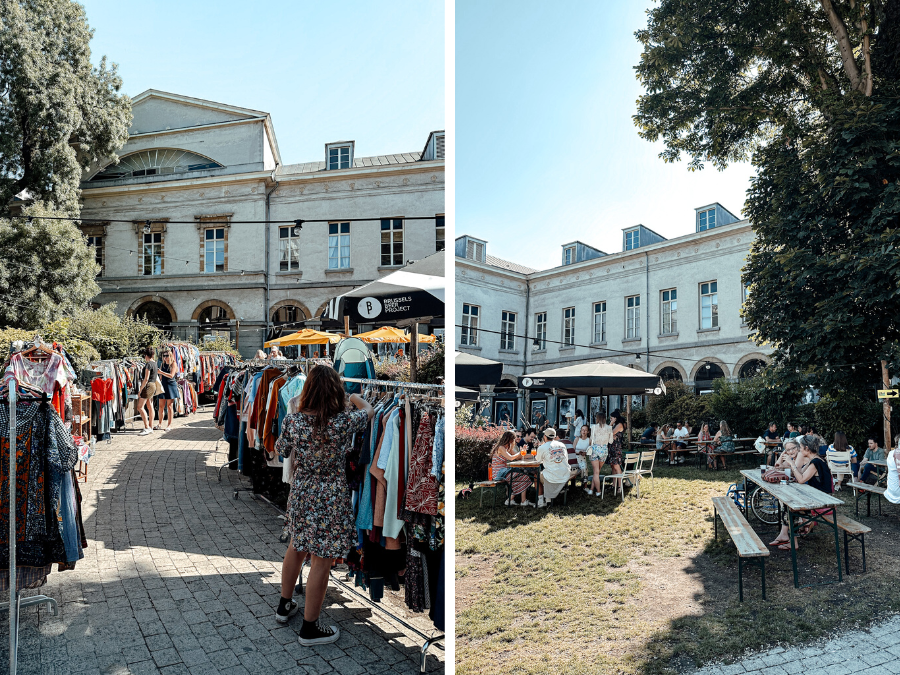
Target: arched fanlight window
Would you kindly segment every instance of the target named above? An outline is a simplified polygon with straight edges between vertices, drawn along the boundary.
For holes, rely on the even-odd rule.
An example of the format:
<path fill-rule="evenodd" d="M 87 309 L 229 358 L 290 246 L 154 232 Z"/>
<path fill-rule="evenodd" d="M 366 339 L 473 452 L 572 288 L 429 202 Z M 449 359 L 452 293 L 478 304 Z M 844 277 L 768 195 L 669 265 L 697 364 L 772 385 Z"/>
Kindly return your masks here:
<path fill-rule="evenodd" d="M 670 366 L 667 366 L 660 371 L 659 376 L 662 379 L 667 381 L 672 380 L 682 381 L 682 377 L 680 371 L 674 367 Z"/>
<path fill-rule="evenodd" d="M 751 359 L 742 365 L 739 374 L 739 379 L 745 379 L 753 377 L 759 374 L 764 370 L 766 366 L 765 362 L 760 359 Z"/>
<path fill-rule="evenodd" d="M 224 168 L 221 164 L 203 156 L 180 149 L 162 148 L 136 152 L 120 158 L 119 163 L 110 165 L 90 179 L 91 181 L 114 180 L 128 178 L 182 173 L 207 169 Z"/>

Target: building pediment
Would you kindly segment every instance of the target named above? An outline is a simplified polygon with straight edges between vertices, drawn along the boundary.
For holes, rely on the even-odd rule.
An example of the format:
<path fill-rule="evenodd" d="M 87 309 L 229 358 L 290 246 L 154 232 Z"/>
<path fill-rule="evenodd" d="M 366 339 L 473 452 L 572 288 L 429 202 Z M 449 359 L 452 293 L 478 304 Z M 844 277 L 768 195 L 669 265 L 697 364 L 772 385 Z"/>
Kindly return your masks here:
<path fill-rule="evenodd" d="M 133 98 L 132 105 L 134 119 L 129 130 L 130 135 L 151 133 L 177 129 L 186 129 L 215 124 L 253 119 L 265 119 L 268 113 L 225 104 L 150 89 Z"/>

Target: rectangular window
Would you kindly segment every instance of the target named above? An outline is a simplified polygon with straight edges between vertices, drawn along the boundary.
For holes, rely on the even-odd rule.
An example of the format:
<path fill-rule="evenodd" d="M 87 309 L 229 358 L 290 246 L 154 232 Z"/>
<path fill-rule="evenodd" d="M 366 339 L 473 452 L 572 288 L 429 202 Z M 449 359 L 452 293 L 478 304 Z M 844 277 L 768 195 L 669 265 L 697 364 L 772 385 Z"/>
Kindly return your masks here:
<path fill-rule="evenodd" d="M 404 236 L 403 219 L 399 218 L 393 219 L 381 219 L 381 266 L 402 266 L 404 263 Z"/>
<path fill-rule="evenodd" d="M 466 346 L 477 346 L 477 336 L 480 307 L 475 305 L 463 304 L 461 336 L 461 340 L 460 344 Z"/>
<path fill-rule="evenodd" d="M 535 313 L 535 320 L 536 338 L 539 344 L 537 348 L 541 350 L 546 350 L 547 319 L 547 312 Z"/>
<path fill-rule="evenodd" d="M 661 334 L 673 334 L 677 332 L 677 289 L 670 289 L 661 292 Z"/>
<path fill-rule="evenodd" d="M 209 228 L 205 230 L 204 253 L 204 273 L 225 272 L 225 228 Z"/>
<path fill-rule="evenodd" d="M 328 252 L 328 269 L 348 269 L 350 266 L 350 222 L 343 223 L 329 223 Z"/>
<path fill-rule="evenodd" d="M 715 208 L 711 208 L 698 213 L 698 231 L 705 231 L 709 229 L 714 229 L 716 226 L 716 217 Z"/>
<path fill-rule="evenodd" d="M 435 219 L 435 247 L 436 252 L 445 250 L 445 215 L 438 215 Z"/>
<path fill-rule="evenodd" d="M 564 265 L 568 265 L 572 264 L 575 260 L 575 247 L 566 247 L 564 250 Z"/>
<path fill-rule="evenodd" d="M 299 271 L 299 233 L 296 237 L 293 232 L 294 228 L 290 227 L 279 227 L 279 271 Z"/>
<path fill-rule="evenodd" d="M 632 296 L 626 298 L 626 339 L 640 339 L 640 296 Z"/>
<path fill-rule="evenodd" d="M 701 308 L 701 329 L 712 329 L 718 327 L 718 315 L 717 284 L 716 280 L 700 284 Z"/>
<path fill-rule="evenodd" d="M 103 276 L 104 272 L 104 261 L 103 238 L 102 236 L 87 236 L 87 245 L 95 248 L 95 261 L 100 267 L 100 269 L 97 276 Z"/>
<path fill-rule="evenodd" d="M 563 309 L 563 346 L 574 345 L 575 317 L 575 309 L 573 307 Z"/>
<path fill-rule="evenodd" d="M 161 275 L 163 272 L 163 263 L 162 232 L 151 233 L 143 233 L 143 275 Z"/>
<path fill-rule="evenodd" d="M 606 302 L 598 302 L 594 304 L 594 326 L 593 343 L 602 343 L 606 342 Z"/>
<path fill-rule="evenodd" d="M 467 239 L 466 244 L 466 258 L 481 262 L 485 262 L 485 252 L 483 243 Z"/>
<path fill-rule="evenodd" d="M 750 296 L 750 287 L 749 283 L 742 283 L 742 303 L 746 303 Z"/>
<path fill-rule="evenodd" d="M 500 348 L 504 350 L 515 350 L 515 344 L 516 312 L 502 311 L 501 324 L 501 333 Z"/>
<path fill-rule="evenodd" d="M 345 169 L 350 168 L 350 146 L 342 146 L 338 147 L 333 147 L 329 148 L 328 165 L 328 170 Z"/>
<path fill-rule="evenodd" d="M 625 238 L 625 251 L 633 250 L 640 246 L 640 234 L 639 230 L 635 229 L 635 230 L 626 231 L 624 234 Z"/>

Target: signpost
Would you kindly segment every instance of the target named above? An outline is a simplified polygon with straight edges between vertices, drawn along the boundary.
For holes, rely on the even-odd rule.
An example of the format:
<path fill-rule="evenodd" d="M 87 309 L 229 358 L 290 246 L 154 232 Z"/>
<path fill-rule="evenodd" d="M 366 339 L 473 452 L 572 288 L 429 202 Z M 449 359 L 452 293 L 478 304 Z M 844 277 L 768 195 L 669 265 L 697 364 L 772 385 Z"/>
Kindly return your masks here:
<path fill-rule="evenodd" d="M 889 451 L 892 447 L 891 428 L 890 419 L 891 407 L 889 399 L 894 398 L 898 398 L 898 389 L 888 389 L 890 386 L 890 379 L 886 361 L 882 359 L 881 363 L 883 390 L 878 390 L 878 398 L 883 400 L 884 436 L 885 443 L 884 448 Z"/>
<path fill-rule="evenodd" d="M 896 389 L 886 389 L 884 390 L 878 390 L 878 398 L 881 399 L 900 398 L 900 390 Z"/>

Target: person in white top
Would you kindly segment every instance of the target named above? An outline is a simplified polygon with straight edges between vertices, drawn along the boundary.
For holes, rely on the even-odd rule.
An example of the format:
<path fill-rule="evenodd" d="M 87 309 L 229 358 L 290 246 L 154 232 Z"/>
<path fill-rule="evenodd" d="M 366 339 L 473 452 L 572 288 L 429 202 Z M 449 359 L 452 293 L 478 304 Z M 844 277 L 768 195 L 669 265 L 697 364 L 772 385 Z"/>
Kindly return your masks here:
<path fill-rule="evenodd" d="M 588 494 L 600 496 L 601 491 L 600 476 L 600 470 L 605 462 L 608 455 L 608 447 L 612 440 L 612 427 L 606 423 L 606 417 L 604 413 L 596 413 L 595 418 L 595 423 L 590 426 L 590 440 L 589 459 L 592 465 L 593 471 L 590 489 L 586 490 Z"/>
<path fill-rule="evenodd" d="M 579 429 L 579 434 L 574 438 L 573 445 L 573 449 L 576 455 L 578 465 L 581 472 L 583 484 L 584 486 L 587 475 L 587 456 L 590 451 L 591 442 L 590 441 L 590 429 L 588 425 L 584 424 Z M 591 495 L 594 493 L 586 487 L 584 491 Z"/>
<path fill-rule="evenodd" d="M 886 460 L 887 462 L 887 488 L 885 494 L 885 498 L 890 502 L 894 504 L 900 504 L 900 434 L 895 439 L 895 449 L 888 453 Z"/>
<path fill-rule="evenodd" d="M 539 495 L 538 507 L 546 507 L 548 499 L 552 499 L 558 495 L 573 476 L 577 474 L 577 470 L 573 472 L 570 468 L 568 460 L 568 450 L 564 444 L 556 440 L 556 431 L 551 427 L 544 431 L 545 443 L 538 448 L 536 458 L 542 464 L 541 481 L 539 488 Z"/>
<path fill-rule="evenodd" d="M 579 440 L 581 427 L 585 425 L 585 421 L 584 414 L 580 409 L 576 409 L 574 421 L 572 423 L 572 436 L 573 442 Z"/>
<path fill-rule="evenodd" d="M 687 439 L 689 435 L 689 431 L 682 421 L 678 421 L 676 424 L 676 428 L 673 433 L 675 449 L 676 461 L 682 465 L 685 461 L 683 452 L 682 454 L 677 451 L 686 450 L 687 448 Z"/>

